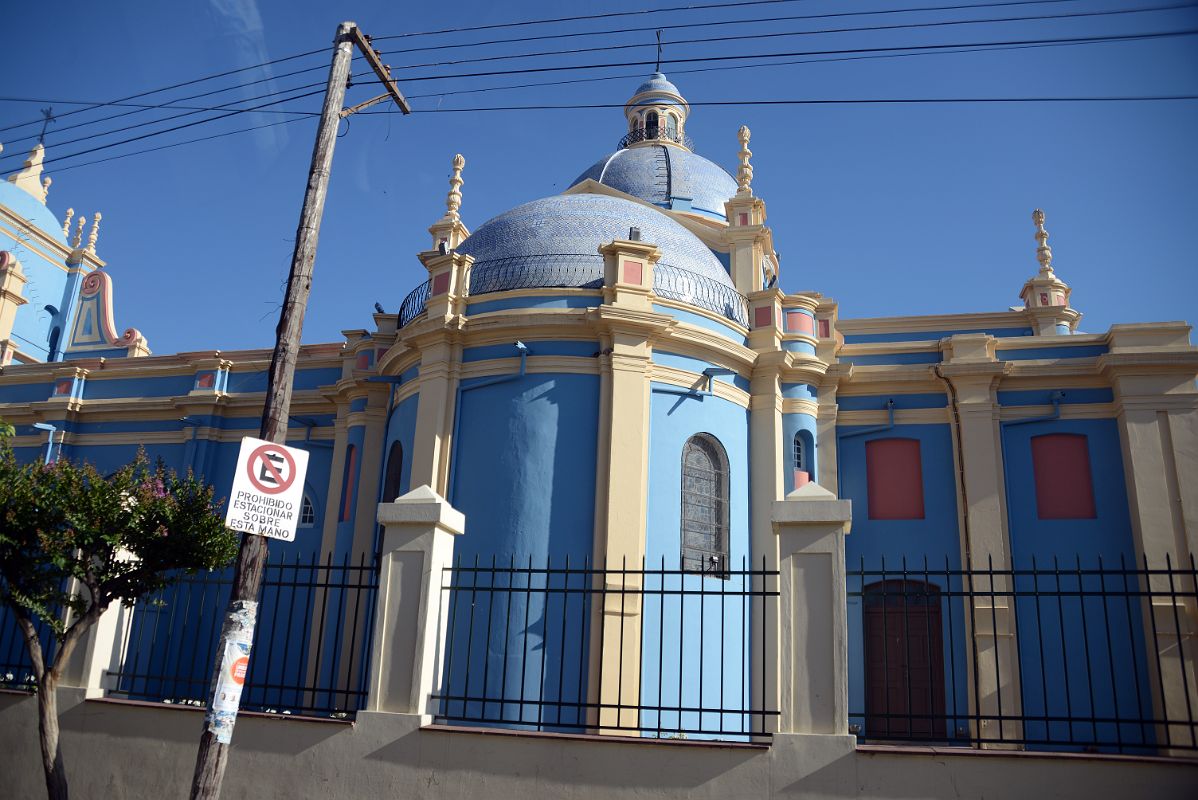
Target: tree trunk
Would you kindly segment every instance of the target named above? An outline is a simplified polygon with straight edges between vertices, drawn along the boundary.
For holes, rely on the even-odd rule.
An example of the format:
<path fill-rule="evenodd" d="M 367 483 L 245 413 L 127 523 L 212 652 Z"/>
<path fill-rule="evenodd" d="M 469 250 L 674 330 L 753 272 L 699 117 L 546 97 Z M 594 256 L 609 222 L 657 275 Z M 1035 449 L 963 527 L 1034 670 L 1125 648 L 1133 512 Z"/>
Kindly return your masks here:
<path fill-rule="evenodd" d="M 56 678 L 50 675 L 44 675 L 39 678 L 38 689 L 39 728 L 42 759 L 48 796 L 49 800 L 68 800 L 68 786 L 59 743 L 59 727 L 56 692 L 57 684 Z"/>

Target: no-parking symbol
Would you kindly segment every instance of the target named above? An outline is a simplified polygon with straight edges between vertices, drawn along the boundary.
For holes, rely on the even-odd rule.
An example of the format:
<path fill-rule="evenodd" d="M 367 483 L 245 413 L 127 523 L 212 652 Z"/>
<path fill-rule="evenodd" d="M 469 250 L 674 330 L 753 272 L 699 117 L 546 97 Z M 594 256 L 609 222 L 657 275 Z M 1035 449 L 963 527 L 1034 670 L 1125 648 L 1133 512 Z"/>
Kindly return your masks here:
<path fill-rule="evenodd" d="M 235 530 L 287 541 L 294 539 L 303 497 L 303 488 L 308 458 L 307 451 L 249 437 L 242 440 L 225 523 Z"/>

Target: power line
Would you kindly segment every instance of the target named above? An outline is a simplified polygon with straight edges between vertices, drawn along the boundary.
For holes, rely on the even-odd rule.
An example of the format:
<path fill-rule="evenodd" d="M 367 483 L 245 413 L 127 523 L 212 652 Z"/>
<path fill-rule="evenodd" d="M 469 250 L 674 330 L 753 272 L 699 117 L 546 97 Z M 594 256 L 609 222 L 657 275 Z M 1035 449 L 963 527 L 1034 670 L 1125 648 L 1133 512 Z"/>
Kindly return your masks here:
<path fill-rule="evenodd" d="M 820 14 L 749 18 L 692 23 L 666 24 L 657 24 L 647 27 L 637 27 L 506 38 L 464 43 L 449 43 L 387 51 L 383 54 L 411 53 L 434 50 L 443 50 L 501 44 L 595 36 L 708 27 L 861 16 L 874 16 L 905 13 L 993 8 L 998 7 L 1068 3 L 1080 2 L 1080 0 L 1010 0 L 1006 2 L 905 8 L 867 11 L 833 12 Z"/>
<path fill-rule="evenodd" d="M 327 51 L 320 49 L 278 58 L 247 67 L 243 67 L 197 78 L 167 86 L 141 92 L 111 101 L 96 104 L 90 108 L 72 110 L 58 116 L 61 118 L 105 106 L 136 99 L 163 92 L 169 91 L 198 83 L 297 59 Z M 28 125 L 41 123 L 41 119 L 28 122 L 15 124 L 0 128 L 0 133 Z"/>
<path fill-rule="evenodd" d="M 788 31 L 685 39 L 668 42 L 675 46 L 780 38 L 811 35 L 935 28 L 949 26 L 1056 20 L 1089 17 L 1098 17 L 1194 8 L 1198 3 L 1188 2 L 1168 5 L 1131 9 L 1060 13 L 1056 14 L 1015 16 L 1000 18 L 961 20 L 944 20 L 928 22 L 818 29 L 803 31 Z M 484 56 L 447 61 L 400 65 L 395 70 L 425 68 L 463 64 L 619 50 L 655 46 L 651 41 L 529 53 Z"/>

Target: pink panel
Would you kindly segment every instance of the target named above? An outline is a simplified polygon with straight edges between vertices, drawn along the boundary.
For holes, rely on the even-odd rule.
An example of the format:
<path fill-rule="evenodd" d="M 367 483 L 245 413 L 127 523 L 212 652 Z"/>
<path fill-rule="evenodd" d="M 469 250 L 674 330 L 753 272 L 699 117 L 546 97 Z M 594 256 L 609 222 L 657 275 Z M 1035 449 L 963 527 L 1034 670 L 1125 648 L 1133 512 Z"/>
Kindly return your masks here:
<path fill-rule="evenodd" d="M 754 327 L 766 327 L 772 325 L 772 307 L 765 306 L 754 309 Z"/>
<path fill-rule="evenodd" d="M 1096 514 L 1087 437 L 1079 434 L 1050 434 L 1033 437 L 1030 441 L 1036 490 L 1037 515 L 1041 519 L 1095 519 Z"/>
<path fill-rule="evenodd" d="M 449 288 L 450 278 L 449 272 L 445 272 L 435 275 L 432 281 L 431 295 L 439 295 L 447 292 Z"/>
<path fill-rule="evenodd" d="M 796 469 L 794 471 L 794 489 L 798 489 L 806 485 L 810 482 L 810 476 L 808 472 L 804 470 Z"/>
<path fill-rule="evenodd" d="M 820 338 L 830 338 L 830 322 L 826 319 L 820 319 L 818 322 Z"/>
<path fill-rule="evenodd" d="M 892 438 L 875 440 L 866 443 L 866 458 L 868 506 L 868 519 L 887 520 L 924 519 L 924 505 L 920 447 L 917 439 Z"/>
<path fill-rule="evenodd" d="M 624 281 L 630 284 L 641 285 L 643 282 L 643 263 L 639 261 L 627 260 L 624 263 Z"/>
<path fill-rule="evenodd" d="M 355 369 L 362 370 L 370 369 L 370 353 L 358 353 L 355 364 Z"/>
<path fill-rule="evenodd" d="M 795 311 L 786 312 L 786 326 L 788 331 L 814 335 L 814 321 L 812 317 L 804 313 Z"/>
<path fill-rule="evenodd" d="M 73 384 L 72 380 L 66 379 L 57 381 L 54 386 L 53 394 L 57 396 L 69 395 Z"/>
<path fill-rule="evenodd" d="M 215 373 L 210 372 L 199 373 L 196 380 L 196 388 L 205 389 L 213 388 L 215 381 Z"/>
<path fill-rule="evenodd" d="M 1047 292 L 1042 292 L 1039 294 L 1040 300 L 1040 306 L 1049 306 L 1049 296 Z"/>
<path fill-rule="evenodd" d="M 738 217 L 738 225 L 744 226 L 748 225 L 748 213 L 740 213 Z"/>

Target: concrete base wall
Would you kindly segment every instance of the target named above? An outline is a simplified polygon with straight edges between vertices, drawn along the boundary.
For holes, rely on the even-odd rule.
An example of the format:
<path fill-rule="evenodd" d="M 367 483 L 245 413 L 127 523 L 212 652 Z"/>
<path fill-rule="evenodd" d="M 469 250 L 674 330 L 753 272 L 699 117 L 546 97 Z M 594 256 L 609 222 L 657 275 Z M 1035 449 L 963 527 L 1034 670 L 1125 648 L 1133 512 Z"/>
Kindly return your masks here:
<path fill-rule="evenodd" d="M 1198 791 L 1198 762 L 985 752 L 893 752 L 856 748 L 852 737 L 778 735 L 770 748 L 675 742 L 600 741 L 595 738 L 421 729 L 418 716 L 362 712 L 355 724 L 242 716 L 237 725 L 223 796 L 229 798 L 320 798 L 324 800 L 377 797 L 535 800 L 539 798 L 783 798 L 1063 798 L 1192 798 Z M 74 797 L 186 798 L 203 720 L 198 710 L 83 700 L 81 691 L 59 691 L 64 756 Z M 0 693 L 0 795 L 18 800 L 45 797 L 37 745 L 36 702 L 29 696 Z"/>

